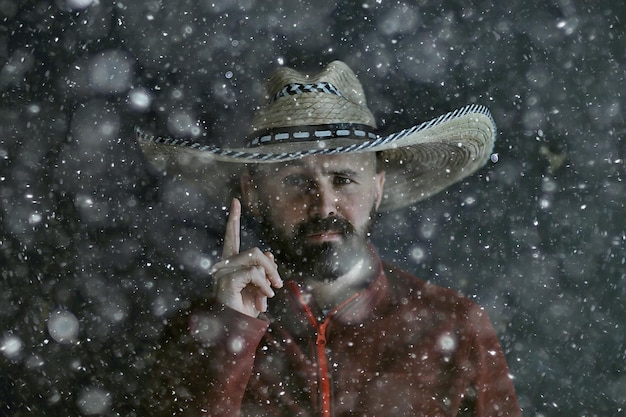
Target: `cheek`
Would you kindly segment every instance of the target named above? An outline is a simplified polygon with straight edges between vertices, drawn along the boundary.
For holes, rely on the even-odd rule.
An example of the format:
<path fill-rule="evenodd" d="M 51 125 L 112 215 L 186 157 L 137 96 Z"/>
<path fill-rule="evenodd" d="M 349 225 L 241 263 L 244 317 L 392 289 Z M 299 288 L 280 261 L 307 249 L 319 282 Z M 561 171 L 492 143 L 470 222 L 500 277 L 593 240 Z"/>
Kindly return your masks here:
<path fill-rule="evenodd" d="M 373 195 L 365 193 L 366 194 L 360 194 L 351 199 L 346 200 L 342 214 L 356 227 L 360 227 L 368 222 L 375 203 L 375 199 Z"/>
<path fill-rule="evenodd" d="M 287 201 L 287 199 L 281 198 L 279 199 L 274 199 L 272 204 L 264 204 L 266 212 L 266 218 L 270 219 L 272 225 L 283 234 L 290 235 L 296 226 L 306 219 L 306 215 L 307 211 L 305 203 L 299 203 L 295 201 Z"/>
<path fill-rule="evenodd" d="M 280 213 L 291 216 L 301 215 L 307 211 L 308 203 L 308 196 L 304 193 L 282 191 L 269 196 L 268 197 L 272 202 L 272 206 Z"/>

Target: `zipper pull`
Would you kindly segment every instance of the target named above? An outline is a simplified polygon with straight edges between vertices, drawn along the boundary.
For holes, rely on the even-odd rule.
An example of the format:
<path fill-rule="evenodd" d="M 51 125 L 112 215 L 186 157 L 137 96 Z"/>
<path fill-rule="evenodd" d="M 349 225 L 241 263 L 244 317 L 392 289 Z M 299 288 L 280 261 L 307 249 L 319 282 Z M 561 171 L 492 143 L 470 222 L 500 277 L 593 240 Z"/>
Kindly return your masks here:
<path fill-rule="evenodd" d="M 319 329 L 317 333 L 317 337 L 316 344 L 319 346 L 325 346 L 327 341 L 326 340 L 324 332 L 325 329 Z"/>
<path fill-rule="evenodd" d="M 328 324 L 329 318 L 328 316 L 324 321 L 317 326 L 317 337 L 316 344 L 319 346 L 325 346 L 327 342 L 326 337 L 326 329 Z"/>

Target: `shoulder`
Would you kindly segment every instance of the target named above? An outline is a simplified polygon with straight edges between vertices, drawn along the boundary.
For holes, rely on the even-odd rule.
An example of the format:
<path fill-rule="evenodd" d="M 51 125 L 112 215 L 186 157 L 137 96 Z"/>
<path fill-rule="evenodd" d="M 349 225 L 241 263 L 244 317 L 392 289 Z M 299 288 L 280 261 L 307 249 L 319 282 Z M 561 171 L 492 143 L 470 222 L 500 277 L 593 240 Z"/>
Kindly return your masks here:
<path fill-rule="evenodd" d="M 425 307 L 434 312 L 445 312 L 448 314 L 459 314 L 467 319 L 469 315 L 482 315 L 482 308 L 468 297 L 453 289 L 443 287 L 423 280 L 406 271 L 399 268 L 389 263 L 383 262 L 383 268 L 389 284 L 390 294 L 394 304 L 403 304 L 420 305 Z"/>
<path fill-rule="evenodd" d="M 399 268 L 389 264 L 383 263 L 383 267 L 388 284 L 388 303 L 385 310 L 380 312 L 381 316 L 391 317 L 393 322 L 400 323 L 395 327 L 408 330 L 410 340 L 422 340 L 426 343 L 437 343 L 443 335 L 448 335 L 464 346 L 464 352 L 475 346 L 490 346 L 496 340 L 495 333 L 485 310 L 472 300 L 455 290 L 439 286 L 425 281 Z"/>

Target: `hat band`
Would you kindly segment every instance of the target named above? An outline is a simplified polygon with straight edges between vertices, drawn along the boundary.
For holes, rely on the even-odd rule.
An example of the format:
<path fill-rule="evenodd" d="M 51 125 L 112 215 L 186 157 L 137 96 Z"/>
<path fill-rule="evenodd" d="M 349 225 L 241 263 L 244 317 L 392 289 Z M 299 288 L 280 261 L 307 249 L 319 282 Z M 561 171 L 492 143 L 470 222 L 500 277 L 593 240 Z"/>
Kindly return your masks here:
<path fill-rule="evenodd" d="M 333 94 L 338 96 L 343 97 L 343 95 L 333 84 L 326 82 L 319 82 L 315 83 L 290 83 L 285 86 L 275 94 L 273 101 L 275 101 L 282 97 L 284 97 L 306 93 L 324 93 Z"/>
<path fill-rule="evenodd" d="M 257 136 L 249 137 L 246 147 L 250 148 L 268 144 L 292 142 L 315 141 L 334 138 L 356 139 L 365 141 L 377 139 L 379 137 L 371 126 L 361 124 L 342 123 L 338 124 L 330 124 L 306 126 L 284 127 L 266 129 L 261 135 Z"/>

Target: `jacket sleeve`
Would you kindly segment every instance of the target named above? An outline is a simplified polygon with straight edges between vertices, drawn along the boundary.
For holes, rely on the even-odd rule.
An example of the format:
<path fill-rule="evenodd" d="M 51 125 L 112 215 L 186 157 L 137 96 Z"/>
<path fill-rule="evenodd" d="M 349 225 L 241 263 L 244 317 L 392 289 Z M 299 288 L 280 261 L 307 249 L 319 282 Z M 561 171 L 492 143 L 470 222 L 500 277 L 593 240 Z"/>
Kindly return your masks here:
<path fill-rule="evenodd" d="M 166 329 L 164 341 L 155 356 L 154 364 L 148 384 L 148 395 L 142 411 L 145 415 L 158 416 L 179 416 L 190 417 L 209 416 L 213 417 L 228 416 L 239 416 L 242 398 L 253 368 L 256 349 L 267 329 L 269 324 L 266 320 L 253 318 L 226 307 L 218 307 L 209 304 L 192 310 L 178 317 Z"/>
<path fill-rule="evenodd" d="M 471 313 L 471 326 L 473 330 L 473 343 L 471 343 L 469 355 L 470 371 L 473 381 L 470 391 L 466 393 L 466 398 L 461 411 L 475 417 L 518 417 L 522 416 L 504 354 L 495 332 L 485 311 L 477 305 L 475 310 Z"/>

